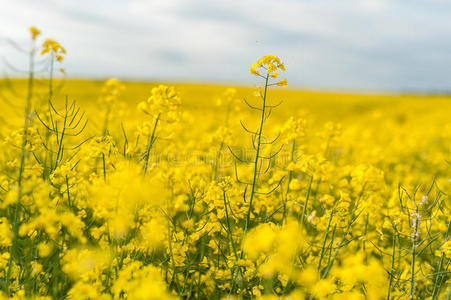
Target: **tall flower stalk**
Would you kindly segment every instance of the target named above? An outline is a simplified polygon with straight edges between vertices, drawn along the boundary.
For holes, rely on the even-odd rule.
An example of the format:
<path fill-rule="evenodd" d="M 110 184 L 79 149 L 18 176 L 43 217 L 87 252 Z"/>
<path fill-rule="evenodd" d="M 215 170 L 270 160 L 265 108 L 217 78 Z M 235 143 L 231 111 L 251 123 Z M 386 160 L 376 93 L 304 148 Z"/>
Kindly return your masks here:
<path fill-rule="evenodd" d="M 245 100 L 246 104 L 251 108 L 260 112 L 259 127 L 254 131 L 248 130 L 242 122 L 241 123 L 244 130 L 252 135 L 252 142 L 255 152 L 255 154 L 251 162 L 244 161 L 232 152 L 235 158 L 242 162 L 250 163 L 252 166 L 252 177 L 250 182 L 242 182 L 238 177 L 237 171 L 236 173 L 238 181 L 244 183 L 246 187 L 244 193 L 244 198 L 245 202 L 248 201 L 248 206 L 244 224 L 244 233 L 246 233 L 250 226 L 253 203 L 257 193 L 264 194 L 258 190 L 258 180 L 261 174 L 266 172 L 270 169 L 268 168 L 262 172 L 263 161 L 267 161 L 269 166 L 272 158 L 274 158 L 281 149 L 272 154 L 265 156 L 261 155 L 263 144 L 273 144 L 277 139 L 277 138 L 270 142 L 263 142 L 262 138 L 263 134 L 264 125 L 270 114 L 273 108 L 278 105 L 268 105 L 268 90 L 270 86 L 278 85 L 279 86 L 285 87 L 287 83 L 286 79 L 282 79 L 276 82 L 270 82 L 278 77 L 278 71 L 286 71 L 285 67 L 278 57 L 271 55 L 267 56 L 264 56 L 251 66 L 250 73 L 263 79 L 264 83 L 263 92 L 260 93 L 261 101 L 261 105 L 257 107 L 250 104 Z M 250 185 L 250 190 L 249 195 L 247 195 L 247 189 Z"/>
<path fill-rule="evenodd" d="M 150 154 L 154 144 L 158 137 L 157 129 L 161 122 L 165 122 L 173 124 L 179 121 L 179 108 L 181 104 L 180 96 L 173 87 L 169 87 L 164 85 L 160 85 L 152 89 L 151 94 L 147 101 L 143 101 L 138 104 L 138 109 L 150 116 L 153 121 L 146 121 L 140 129 L 141 134 L 148 137 L 146 147 L 142 157 L 143 163 L 143 176 L 146 175 L 149 165 Z"/>
<path fill-rule="evenodd" d="M 30 27 L 31 39 L 31 45 L 28 57 L 29 61 L 28 78 L 26 102 L 24 115 L 22 143 L 21 148 L 19 172 L 17 179 L 17 198 L 14 209 L 13 221 L 12 225 L 13 231 L 13 235 L 12 244 L 10 248 L 10 253 L 9 257 L 4 289 L 5 293 L 9 295 L 9 287 L 13 260 L 16 252 L 21 209 L 22 187 L 22 183 L 26 160 L 27 152 L 25 148 L 28 142 L 28 130 L 32 125 L 32 118 L 31 113 L 34 82 L 34 72 L 35 56 L 37 49 L 35 44 L 36 40 L 40 33 L 40 31 L 34 27 Z"/>

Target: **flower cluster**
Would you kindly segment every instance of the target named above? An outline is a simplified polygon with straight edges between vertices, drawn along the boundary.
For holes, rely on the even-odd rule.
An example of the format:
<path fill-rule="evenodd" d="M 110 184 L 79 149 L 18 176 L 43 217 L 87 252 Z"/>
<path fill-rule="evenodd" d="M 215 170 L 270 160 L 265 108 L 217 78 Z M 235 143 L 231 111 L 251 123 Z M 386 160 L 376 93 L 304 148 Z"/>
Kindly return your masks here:
<path fill-rule="evenodd" d="M 104 85 L 101 92 L 101 96 L 99 98 L 99 102 L 105 104 L 110 105 L 116 102 L 125 88 L 123 84 L 117 79 L 116 78 L 112 78 L 108 80 L 107 80 Z"/>
<path fill-rule="evenodd" d="M 252 64 L 250 69 L 250 73 L 256 76 L 267 78 L 271 78 L 276 79 L 279 75 L 279 71 L 287 71 L 284 65 L 277 56 L 271 55 L 266 55 L 259 59 L 256 63 Z M 282 79 L 275 83 L 279 86 L 286 87 L 287 83 L 286 79 Z"/>
<path fill-rule="evenodd" d="M 43 42 L 42 46 L 41 55 L 43 55 L 47 53 L 51 53 L 55 58 L 58 62 L 62 62 L 64 59 L 65 54 L 66 56 L 66 51 L 64 47 L 63 47 L 56 41 L 52 39 L 48 39 Z"/>
<path fill-rule="evenodd" d="M 173 87 L 162 85 L 158 86 L 153 88 L 151 92 L 151 96 L 146 100 L 148 101 L 143 101 L 138 104 L 138 109 L 147 114 L 152 116 L 159 115 L 163 119 L 169 122 L 176 122 L 179 118 L 178 114 L 181 103 L 181 99 L 179 95 Z"/>
<path fill-rule="evenodd" d="M 41 33 L 40 30 L 33 26 L 29 28 L 29 30 L 33 40 L 35 40 L 40 33 Z"/>

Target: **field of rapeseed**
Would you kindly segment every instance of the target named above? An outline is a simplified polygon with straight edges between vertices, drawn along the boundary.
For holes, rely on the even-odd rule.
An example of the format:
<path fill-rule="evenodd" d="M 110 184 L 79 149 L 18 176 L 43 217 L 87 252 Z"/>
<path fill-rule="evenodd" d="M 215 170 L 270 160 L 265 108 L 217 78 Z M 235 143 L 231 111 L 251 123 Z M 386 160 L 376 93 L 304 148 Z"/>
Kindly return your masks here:
<path fill-rule="evenodd" d="M 333 94 L 292 90 L 284 79 L 285 67 L 282 59 L 268 55 L 251 64 L 249 76 L 256 77 L 257 88 L 187 84 L 163 85 L 137 82 L 62 80 L 60 66 L 66 55 L 65 49 L 54 40 L 40 41 L 38 30 L 31 28 L 32 45 L 28 78 L 0 81 L 0 283 L 0 299 L 380 299 L 450 299 L 451 243 L 450 239 L 451 183 L 451 98 L 442 96 Z M 42 61 L 47 61 L 46 76 L 35 77 Z"/>

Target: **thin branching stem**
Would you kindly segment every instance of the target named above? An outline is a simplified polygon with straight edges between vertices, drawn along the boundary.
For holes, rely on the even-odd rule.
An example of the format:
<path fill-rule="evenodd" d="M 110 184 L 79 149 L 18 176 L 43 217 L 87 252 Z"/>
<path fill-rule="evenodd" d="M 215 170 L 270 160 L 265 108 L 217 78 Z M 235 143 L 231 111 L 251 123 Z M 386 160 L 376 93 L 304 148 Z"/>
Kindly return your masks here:
<path fill-rule="evenodd" d="M 26 152 L 25 148 L 28 142 L 28 130 L 31 126 L 31 121 L 32 123 L 30 112 L 31 113 L 34 82 L 34 58 L 36 49 L 33 42 L 29 55 L 29 63 L 28 82 L 23 129 L 22 146 L 21 151 L 19 172 L 17 182 L 18 191 L 17 196 L 17 200 L 15 204 L 13 221 L 12 225 L 13 233 L 12 246 L 11 244 L 5 281 L 4 291 L 8 295 L 10 294 L 9 287 L 12 270 L 12 265 L 17 246 L 20 216 L 22 192 L 22 183 L 26 160 Z"/>
<path fill-rule="evenodd" d="M 144 157 L 143 176 L 145 176 L 148 169 L 148 164 L 151 150 L 156 139 L 156 131 L 160 118 L 160 113 L 159 113 L 156 118 L 154 122 L 154 124 L 152 132 L 149 138 Z"/>
<path fill-rule="evenodd" d="M 248 207 L 245 222 L 244 233 L 245 235 L 249 227 L 251 211 L 252 211 L 252 206 L 255 194 L 257 184 L 257 180 L 259 176 L 258 171 L 258 167 L 261 148 L 261 139 L 263 130 L 263 126 L 265 121 L 265 113 L 267 93 L 268 86 L 269 74 L 266 77 L 265 82 L 264 93 L 262 99 L 261 117 L 260 121 L 260 125 L 257 134 L 256 148 L 256 152 L 254 161 L 253 166 L 253 177 L 252 181 Z"/>

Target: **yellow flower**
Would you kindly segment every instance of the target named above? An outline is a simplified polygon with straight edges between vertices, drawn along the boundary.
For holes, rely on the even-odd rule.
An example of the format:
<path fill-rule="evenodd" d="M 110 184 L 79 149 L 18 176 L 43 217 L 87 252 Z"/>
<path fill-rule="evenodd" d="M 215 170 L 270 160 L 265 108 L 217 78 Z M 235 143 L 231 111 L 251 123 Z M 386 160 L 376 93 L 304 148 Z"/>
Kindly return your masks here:
<path fill-rule="evenodd" d="M 103 86 L 99 100 L 100 103 L 109 105 L 115 103 L 121 95 L 125 88 L 123 84 L 117 79 L 115 78 L 111 78 L 105 82 L 104 86 Z"/>
<path fill-rule="evenodd" d="M 287 85 L 287 81 L 286 79 L 282 79 L 275 84 L 282 87 L 286 87 Z"/>
<path fill-rule="evenodd" d="M 328 279 L 324 279 L 319 281 L 312 287 L 312 294 L 320 299 L 324 299 L 335 291 L 335 285 L 332 280 Z"/>
<path fill-rule="evenodd" d="M 252 64 L 252 65 L 250 69 L 250 73 L 254 75 L 258 76 L 260 75 L 258 71 L 256 70 L 261 66 L 257 63 L 256 63 Z"/>
<path fill-rule="evenodd" d="M 35 261 L 34 260 L 31 264 L 32 270 L 32 272 L 31 272 L 33 276 L 36 275 L 40 274 L 42 271 L 42 265 L 39 263 Z"/>
<path fill-rule="evenodd" d="M 250 73 L 257 76 L 261 76 L 259 70 L 260 68 L 264 69 L 269 76 L 273 78 L 277 78 L 278 75 L 277 70 L 286 71 L 285 66 L 281 62 L 279 58 L 273 55 L 267 55 L 260 58 L 257 62 L 257 63 L 252 64 L 251 68 L 250 69 Z"/>
<path fill-rule="evenodd" d="M 40 30 L 39 31 L 36 27 L 32 26 L 29 29 L 30 32 L 32 36 L 32 39 L 35 40 L 37 36 L 41 33 Z"/>
<path fill-rule="evenodd" d="M 48 243 L 40 243 L 37 248 L 38 248 L 38 252 L 40 257 L 46 257 L 50 254 L 52 250 L 52 246 Z"/>
<path fill-rule="evenodd" d="M 159 116 L 159 120 L 163 120 L 169 123 L 173 123 L 179 120 L 180 113 L 181 99 L 178 92 L 172 87 L 164 85 L 160 85 L 153 88 L 151 92 L 151 96 L 145 101 L 140 102 L 137 107 L 137 109 L 147 114 L 151 115 L 155 117 Z"/>
<path fill-rule="evenodd" d="M 11 227 L 9 224 L 7 219 L 3 217 L 1 218 L 0 219 L 0 247 L 8 247 L 11 245 L 12 239 L 12 234 Z"/>
<path fill-rule="evenodd" d="M 443 252 L 443 254 L 449 259 L 451 258 L 451 239 L 450 239 L 442 245 L 439 249 L 435 251 L 435 255 L 437 256 L 441 256 Z"/>
<path fill-rule="evenodd" d="M 60 62 L 63 61 L 66 52 L 65 48 L 60 45 L 59 43 L 54 40 L 50 39 L 48 39 L 43 42 L 42 47 L 41 55 L 43 55 L 47 53 L 53 53 L 54 56 L 55 54 L 55 59 Z"/>

